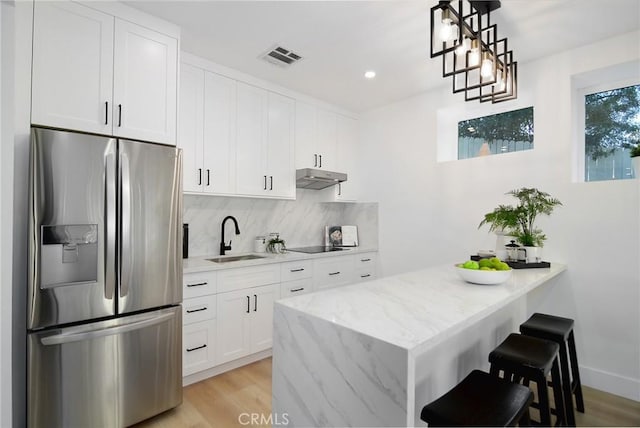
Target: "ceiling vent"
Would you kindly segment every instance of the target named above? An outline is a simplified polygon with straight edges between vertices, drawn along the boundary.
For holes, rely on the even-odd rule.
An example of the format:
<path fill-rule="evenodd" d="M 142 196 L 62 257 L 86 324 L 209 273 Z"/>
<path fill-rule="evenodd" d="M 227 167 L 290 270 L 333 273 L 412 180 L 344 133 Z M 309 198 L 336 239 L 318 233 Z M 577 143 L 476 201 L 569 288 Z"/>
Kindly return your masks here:
<path fill-rule="evenodd" d="M 273 64 L 284 68 L 289 67 L 303 58 L 301 56 L 281 46 L 277 45 L 271 49 L 261 56 L 261 58 Z"/>

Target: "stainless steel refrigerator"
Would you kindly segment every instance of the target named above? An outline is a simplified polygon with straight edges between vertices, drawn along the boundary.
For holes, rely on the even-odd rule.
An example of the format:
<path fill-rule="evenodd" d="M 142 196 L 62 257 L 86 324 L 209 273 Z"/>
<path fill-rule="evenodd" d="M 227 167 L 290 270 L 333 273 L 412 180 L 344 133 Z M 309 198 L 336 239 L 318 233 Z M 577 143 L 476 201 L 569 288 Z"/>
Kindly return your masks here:
<path fill-rule="evenodd" d="M 181 252 L 182 214 L 181 151 L 175 147 L 34 127 L 31 137 L 29 200 L 29 247 L 27 371 L 28 423 L 29 427 L 117 427 L 131 425 L 182 403 L 182 261 Z"/>

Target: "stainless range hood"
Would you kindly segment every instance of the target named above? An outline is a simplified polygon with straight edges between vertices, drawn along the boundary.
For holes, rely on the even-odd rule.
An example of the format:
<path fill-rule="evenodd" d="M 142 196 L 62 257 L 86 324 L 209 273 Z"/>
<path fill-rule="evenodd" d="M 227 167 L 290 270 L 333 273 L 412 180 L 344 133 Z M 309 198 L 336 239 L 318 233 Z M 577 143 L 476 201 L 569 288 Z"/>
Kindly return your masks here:
<path fill-rule="evenodd" d="M 343 182 L 347 180 L 347 174 L 310 168 L 296 170 L 296 187 L 301 188 L 319 190 Z"/>

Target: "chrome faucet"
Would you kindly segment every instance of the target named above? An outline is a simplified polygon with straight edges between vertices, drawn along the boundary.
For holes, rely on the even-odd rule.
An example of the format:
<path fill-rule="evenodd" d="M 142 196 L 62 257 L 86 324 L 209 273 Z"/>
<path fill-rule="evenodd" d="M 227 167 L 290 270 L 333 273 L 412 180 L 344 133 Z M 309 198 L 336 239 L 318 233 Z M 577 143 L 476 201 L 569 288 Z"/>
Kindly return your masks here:
<path fill-rule="evenodd" d="M 231 244 L 231 239 L 228 246 L 225 243 L 225 224 L 228 219 L 232 220 L 235 226 L 235 234 L 239 236 L 240 232 L 237 220 L 232 216 L 228 216 L 223 219 L 221 227 L 221 238 L 222 242 L 220 244 L 220 255 L 225 255 L 225 252 L 232 249 Z"/>

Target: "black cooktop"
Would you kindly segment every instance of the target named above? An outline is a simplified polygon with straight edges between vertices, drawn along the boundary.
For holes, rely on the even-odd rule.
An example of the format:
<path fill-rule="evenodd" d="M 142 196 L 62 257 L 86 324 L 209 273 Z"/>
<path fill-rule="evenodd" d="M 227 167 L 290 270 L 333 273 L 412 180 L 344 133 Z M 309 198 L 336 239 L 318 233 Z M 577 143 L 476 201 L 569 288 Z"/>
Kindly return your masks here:
<path fill-rule="evenodd" d="M 311 254 L 328 252 L 339 251 L 345 250 L 343 248 L 328 246 L 312 246 L 308 247 L 292 248 L 287 248 L 287 251 L 306 253 Z"/>

